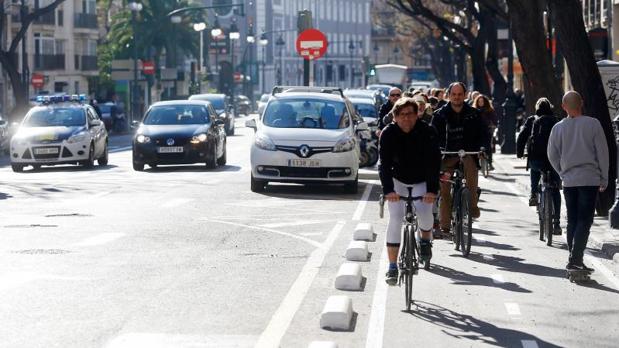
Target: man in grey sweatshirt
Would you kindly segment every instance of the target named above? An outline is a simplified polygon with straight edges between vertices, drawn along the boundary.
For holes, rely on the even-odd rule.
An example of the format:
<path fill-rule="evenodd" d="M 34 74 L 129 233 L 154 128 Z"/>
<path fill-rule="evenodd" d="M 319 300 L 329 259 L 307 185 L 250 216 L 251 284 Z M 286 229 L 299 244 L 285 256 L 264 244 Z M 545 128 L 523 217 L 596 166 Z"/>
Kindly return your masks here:
<path fill-rule="evenodd" d="M 563 96 L 562 105 L 568 116 L 553 127 L 550 136 L 547 151 L 549 160 L 554 169 L 559 173 L 563 183 L 568 218 L 567 229 L 567 241 L 570 254 L 566 269 L 571 270 L 586 270 L 592 272 L 592 269 L 584 265 L 583 258 L 594 216 L 597 193 L 606 190 L 608 183 L 609 157 L 607 144 L 604 132 L 598 119 L 582 115 L 583 102 L 582 97 L 576 91 L 569 91 Z"/>

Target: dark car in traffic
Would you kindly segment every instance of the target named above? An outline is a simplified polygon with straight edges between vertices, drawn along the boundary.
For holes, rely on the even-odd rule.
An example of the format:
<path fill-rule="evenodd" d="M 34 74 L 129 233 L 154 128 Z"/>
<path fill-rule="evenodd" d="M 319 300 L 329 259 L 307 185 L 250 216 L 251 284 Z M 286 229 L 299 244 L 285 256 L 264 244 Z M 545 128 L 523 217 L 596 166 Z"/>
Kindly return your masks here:
<path fill-rule="evenodd" d="M 250 99 L 246 96 L 242 95 L 239 95 L 235 97 L 236 101 L 237 109 L 238 114 L 242 114 L 248 116 L 252 111 L 251 103 Z"/>
<path fill-rule="evenodd" d="M 225 123 L 225 131 L 227 135 L 234 135 L 235 129 L 234 121 L 235 116 L 232 112 L 232 109 L 227 100 L 225 94 L 198 94 L 189 96 L 189 100 L 201 100 L 210 102 L 216 111 L 217 115 L 223 118 Z"/>
<path fill-rule="evenodd" d="M 133 128 L 138 127 L 133 138 L 133 169 L 141 172 L 146 164 L 153 168 L 161 164 L 188 164 L 204 162 L 207 168 L 215 168 L 226 163 L 226 135 L 223 128 L 224 120 L 218 116 L 210 102 L 196 100 L 178 100 L 154 103 L 147 111 L 141 123 L 134 123 Z"/>

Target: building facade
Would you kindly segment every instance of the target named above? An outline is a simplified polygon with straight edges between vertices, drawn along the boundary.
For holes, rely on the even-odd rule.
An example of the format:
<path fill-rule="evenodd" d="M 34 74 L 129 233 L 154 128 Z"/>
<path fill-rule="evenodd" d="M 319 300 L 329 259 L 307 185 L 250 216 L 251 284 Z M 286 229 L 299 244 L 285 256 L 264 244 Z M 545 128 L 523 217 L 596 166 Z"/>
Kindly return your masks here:
<path fill-rule="evenodd" d="M 98 75 L 97 60 L 97 42 L 99 34 L 96 11 L 96 0 L 67 0 L 50 13 L 40 17 L 34 22 L 30 26 L 25 37 L 25 50 L 27 58 L 27 65 L 23 67 L 22 50 L 20 46 L 17 51 L 20 73 L 25 72 L 29 82 L 34 74 L 43 76 L 43 87 L 35 89 L 30 83 L 30 95 L 37 94 L 70 93 L 89 93 L 90 83 L 91 78 Z M 7 31 L 8 35 L 3 39 L 4 46 L 14 37 L 21 27 L 22 1 L 12 0 L 9 6 L 5 7 Z M 11 108 L 14 104 L 13 93 L 8 79 L 5 74 L 3 83 L 5 94 L 4 109 Z M 25 1 L 26 6 L 41 8 L 50 4 L 51 0 Z M 34 8 L 30 7 L 28 11 L 32 12 Z"/>

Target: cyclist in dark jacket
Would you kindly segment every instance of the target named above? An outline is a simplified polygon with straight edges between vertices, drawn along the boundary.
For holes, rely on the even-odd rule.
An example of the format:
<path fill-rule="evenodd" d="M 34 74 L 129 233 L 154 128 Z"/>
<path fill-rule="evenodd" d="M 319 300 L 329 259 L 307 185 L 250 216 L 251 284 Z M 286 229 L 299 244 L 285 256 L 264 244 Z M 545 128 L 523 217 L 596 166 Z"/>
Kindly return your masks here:
<path fill-rule="evenodd" d="M 453 82 L 448 89 L 448 97 L 450 101 L 440 109 L 435 112 L 432 120 L 432 124 L 438 133 L 439 146 L 446 151 L 455 152 L 462 150 L 469 152 L 478 152 L 483 148 L 489 148 L 489 135 L 485 124 L 480 115 L 479 111 L 465 103 L 466 87 L 462 82 Z M 442 234 L 449 235 L 451 222 L 451 196 L 449 183 L 441 183 L 440 220 Z M 464 161 L 464 175 L 466 179 L 466 185 L 471 192 L 477 192 L 478 184 L 478 177 L 477 156 L 465 156 Z M 459 158 L 455 156 L 447 156 L 443 159 L 442 166 L 444 171 L 452 173 L 459 164 Z M 478 195 L 473 194 L 471 198 L 471 216 L 479 219 L 480 213 L 478 206 Z"/>
<path fill-rule="evenodd" d="M 431 257 L 431 245 L 433 221 L 433 215 L 432 208 L 438 192 L 441 157 L 435 130 L 429 125 L 418 118 L 418 107 L 415 101 L 409 98 L 401 98 L 393 107 L 394 123 L 389 124 L 383 131 L 380 138 L 379 149 L 380 160 L 379 169 L 379 174 L 385 198 L 388 202 L 390 218 L 387 230 L 387 248 L 390 265 L 386 277 L 387 284 L 394 285 L 398 280 L 398 271 L 396 263 L 401 239 L 401 231 L 405 205 L 403 201 L 398 200 L 400 196 L 406 197 L 408 193 L 407 187 L 412 187 L 412 196 L 424 196 L 423 200 L 414 202 L 418 219 L 418 224 L 421 236 L 420 247 L 421 255 L 427 259 Z"/>
<path fill-rule="evenodd" d="M 531 206 L 536 206 L 538 202 L 539 184 L 543 172 L 550 172 L 550 176 L 552 185 L 558 187 L 561 181 L 559 176 L 550 164 L 547 154 L 548 141 L 552 128 L 559 120 L 553 113 L 553 106 L 547 98 L 540 98 L 536 103 L 535 109 L 535 114 L 527 118 L 517 138 L 517 157 L 520 158 L 524 157 L 524 151 L 526 146 L 528 156 L 527 159 L 527 168 L 531 170 L 530 174 L 531 182 L 529 204 Z M 558 188 L 551 188 L 555 209 L 553 220 L 554 220 L 554 234 L 560 235 L 562 232 L 560 225 L 560 216 L 561 200 L 560 193 Z"/>
<path fill-rule="evenodd" d="M 381 107 L 379 111 L 379 117 L 378 126 L 379 132 L 389 124 L 392 121 L 385 119 L 391 111 L 395 103 L 401 98 L 402 94 L 401 90 L 396 87 L 392 87 L 389 92 L 388 100 Z"/>

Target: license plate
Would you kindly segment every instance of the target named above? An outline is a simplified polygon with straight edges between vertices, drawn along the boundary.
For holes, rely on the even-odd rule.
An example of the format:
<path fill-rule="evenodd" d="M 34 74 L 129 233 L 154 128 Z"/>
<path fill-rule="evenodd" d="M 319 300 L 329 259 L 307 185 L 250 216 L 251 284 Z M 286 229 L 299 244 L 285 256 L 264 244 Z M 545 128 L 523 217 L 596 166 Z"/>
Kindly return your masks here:
<path fill-rule="evenodd" d="M 159 147 L 158 150 L 159 153 L 182 153 L 184 150 L 183 146 L 171 146 L 169 147 Z"/>
<path fill-rule="evenodd" d="M 51 154 L 57 154 L 59 153 L 59 149 L 57 148 L 36 148 L 38 149 L 34 149 L 34 153 L 38 155 Z"/>
<path fill-rule="evenodd" d="M 289 160 L 288 161 L 288 166 L 293 167 L 320 167 L 320 160 L 304 159 L 291 159 Z"/>

